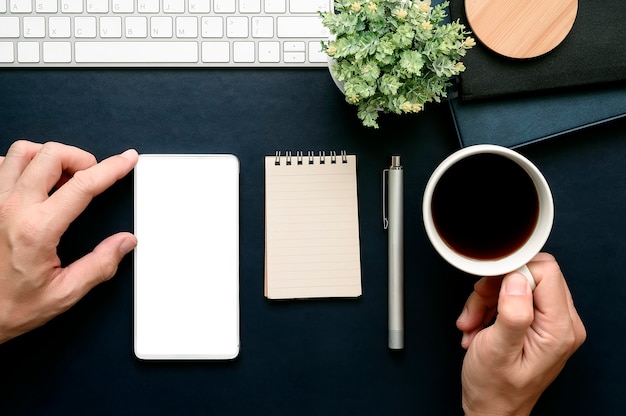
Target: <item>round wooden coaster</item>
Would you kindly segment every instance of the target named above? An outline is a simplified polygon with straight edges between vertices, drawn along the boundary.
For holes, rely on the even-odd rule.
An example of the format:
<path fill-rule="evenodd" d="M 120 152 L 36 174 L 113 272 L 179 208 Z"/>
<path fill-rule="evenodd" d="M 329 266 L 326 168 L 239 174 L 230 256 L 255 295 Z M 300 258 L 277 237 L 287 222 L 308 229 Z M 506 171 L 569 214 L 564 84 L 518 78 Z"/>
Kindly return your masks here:
<path fill-rule="evenodd" d="M 472 31 L 478 39 L 490 49 L 504 56 L 521 59 L 537 57 L 550 51 L 562 42 L 570 31 L 576 18 L 578 7 L 578 0 L 465 0 L 466 15 Z"/>

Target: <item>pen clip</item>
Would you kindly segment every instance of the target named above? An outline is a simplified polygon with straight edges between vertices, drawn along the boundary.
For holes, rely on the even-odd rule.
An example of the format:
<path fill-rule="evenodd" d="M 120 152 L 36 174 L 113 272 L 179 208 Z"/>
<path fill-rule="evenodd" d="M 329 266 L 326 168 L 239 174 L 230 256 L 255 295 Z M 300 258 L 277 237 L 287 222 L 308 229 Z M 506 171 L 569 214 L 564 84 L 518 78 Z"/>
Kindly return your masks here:
<path fill-rule="evenodd" d="M 386 189 L 386 172 L 388 175 L 389 169 L 384 169 L 382 172 L 382 211 L 383 223 L 383 227 L 386 231 L 388 229 L 389 223 L 386 213 L 386 194 L 387 196 Z"/>

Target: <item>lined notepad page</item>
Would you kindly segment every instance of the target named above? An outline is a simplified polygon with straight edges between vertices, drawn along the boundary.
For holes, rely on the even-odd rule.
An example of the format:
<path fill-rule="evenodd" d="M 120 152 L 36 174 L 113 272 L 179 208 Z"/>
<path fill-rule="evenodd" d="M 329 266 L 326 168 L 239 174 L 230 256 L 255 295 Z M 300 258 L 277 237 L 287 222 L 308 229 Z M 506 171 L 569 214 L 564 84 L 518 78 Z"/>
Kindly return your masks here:
<path fill-rule="evenodd" d="M 265 267 L 265 296 L 274 299 L 340 297 L 356 297 L 362 294 L 361 279 L 359 229 L 356 172 L 356 156 L 344 155 L 335 158 L 315 156 L 293 157 L 279 156 L 267 156 L 265 160 L 266 184 L 266 244 Z"/>

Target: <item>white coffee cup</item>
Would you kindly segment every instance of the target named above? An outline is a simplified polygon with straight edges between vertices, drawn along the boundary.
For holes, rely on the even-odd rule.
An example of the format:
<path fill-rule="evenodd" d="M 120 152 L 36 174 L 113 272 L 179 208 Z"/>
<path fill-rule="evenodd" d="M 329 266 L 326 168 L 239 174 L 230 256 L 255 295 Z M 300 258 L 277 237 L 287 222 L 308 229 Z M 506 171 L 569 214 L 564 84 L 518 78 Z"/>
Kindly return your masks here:
<path fill-rule="evenodd" d="M 427 235 L 436 250 L 444 259 L 457 268 L 468 273 L 479 276 L 499 276 L 515 271 L 522 273 L 528 280 L 532 288 L 535 289 L 535 281 L 526 265 L 542 249 L 551 231 L 554 215 L 554 205 L 551 192 L 547 182 L 537 167 L 526 158 L 517 152 L 504 147 L 487 144 L 471 146 L 457 151 L 445 159 L 435 170 L 428 181 L 423 198 L 423 219 Z M 456 163 L 471 156 L 480 154 L 493 154 L 501 156 L 513 161 L 522 168 L 531 180 L 536 192 L 538 205 L 535 225 L 525 242 L 511 252 L 501 257 L 490 259 L 472 257 L 461 253 L 444 240 L 435 223 L 432 210 L 433 194 L 443 175 Z M 492 173 L 498 176 L 498 171 Z"/>

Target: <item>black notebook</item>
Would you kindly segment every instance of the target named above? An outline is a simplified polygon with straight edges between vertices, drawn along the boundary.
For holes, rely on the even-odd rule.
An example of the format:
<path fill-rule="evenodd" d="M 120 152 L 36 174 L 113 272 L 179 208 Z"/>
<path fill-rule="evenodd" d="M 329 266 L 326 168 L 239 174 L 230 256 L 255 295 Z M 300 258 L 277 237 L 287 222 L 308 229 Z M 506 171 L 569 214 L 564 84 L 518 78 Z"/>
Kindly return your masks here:
<path fill-rule="evenodd" d="M 463 101 L 458 98 L 449 101 L 461 146 L 488 143 L 514 148 L 524 145 L 559 136 L 569 132 L 626 116 L 626 86 L 618 88 L 602 88 L 578 92 L 567 92 L 537 95 L 533 97 L 503 98 L 489 100 Z"/>
<path fill-rule="evenodd" d="M 626 87 L 626 0 L 579 0 L 577 17 L 572 29 L 563 42 L 553 50 L 542 56 L 533 59 L 521 60 L 506 58 L 491 51 L 477 41 L 477 45 L 469 51 L 464 59 L 466 71 L 461 74 L 461 84 L 460 93 L 463 100 L 479 99 L 512 94 L 525 94 L 541 91 L 613 83 L 619 83 Z M 464 10 L 464 0 L 450 0 L 450 15 L 453 20 L 460 19 L 469 29 Z"/>

